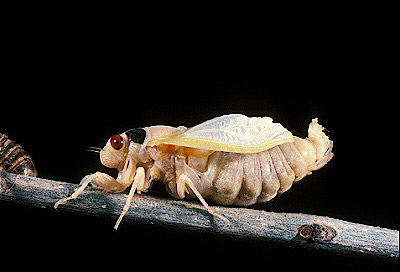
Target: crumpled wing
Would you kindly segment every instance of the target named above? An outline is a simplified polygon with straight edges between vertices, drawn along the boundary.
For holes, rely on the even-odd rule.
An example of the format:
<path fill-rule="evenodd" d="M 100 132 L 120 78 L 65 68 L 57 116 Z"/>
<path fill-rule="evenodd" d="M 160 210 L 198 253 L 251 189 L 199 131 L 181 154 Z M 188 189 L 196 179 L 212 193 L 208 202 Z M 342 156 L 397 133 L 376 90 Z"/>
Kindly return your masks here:
<path fill-rule="evenodd" d="M 274 123 L 270 117 L 250 117 L 240 114 L 230 114 L 211 119 L 193 127 L 168 136 L 149 141 L 148 146 L 153 146 L 163 144 L 173 145 L 204 149 L 216 151 L 221 151 L 237 153 L 258 153 L 283 143 L 293 141 L 293 135 L 279 123 Z"/>

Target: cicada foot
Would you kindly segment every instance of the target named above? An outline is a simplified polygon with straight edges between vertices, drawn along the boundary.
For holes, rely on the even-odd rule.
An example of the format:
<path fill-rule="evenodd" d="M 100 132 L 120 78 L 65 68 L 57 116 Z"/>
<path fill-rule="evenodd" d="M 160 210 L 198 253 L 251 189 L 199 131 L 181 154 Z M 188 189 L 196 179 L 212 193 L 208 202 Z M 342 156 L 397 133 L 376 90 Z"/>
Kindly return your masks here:
<path fill-rule="evenodd" d="M 117 230 L 119 225 L 121 222 L 124 216 L 128 211 L 130 207 L 135 192 L 137 189 L 139 193 L 144 186 L 145 182 L 145 171 L 143 167 L 139 167 L 136 171 L 136 174 L 130 190 L 129 194 L 122 211 L 114 227 L 115 230 Z"/>
<path fill-rule="evenodd" d="M 90 183 L 105 190 L 109 192 L 115 193 L 125 191 L 126 187 L 110 176 L 104 173 L 96 172 L 96 173 L 85 176 L 82 180 L 79 187 L 77 188 L 71 196 L 61 199 L 55 203 L 54 208 L 56 208 L 60 205 L 65 203 L 70 200 L 76 199 L 84 190 Z M 127 212 L 128 211 L 136 190 L 140 193 L 145 187 L 145 172 L 143 167 L 139 167 L 136 172 L 129 194 L 124 206 L 123 210 L 120 215 L 114 227 L 116 230 Z"/>
<path fill-rule="evenodd" d="M 186 174 L 181 174 L 178 179 L 177 182 L 177 189 L 179 195 L 180 193 L 180 196 L 184 196 L 185 189 L 183 189 L 187 186 L 196 196 L 200 201 L 202 204 L 210 214 L 221 219 L 228 225 L 230 225 L 230 221 L 226 218 L 220 214 L 211 209 L 200 193 L 196 188 L 190 178 L 185 175 Z"/>
<path fill-rule="evenodd" d="M 71 196 L 58 200 L 54 205 L 54 208 L 56 208 L 60 205 L 65 203 L 70 200 L 76 199 L 84 190 L 90 183 L 98 187 L 100 187 L 109 192 L 120 192 L 126 189 L 125 188 L 124 186 L 123 186 L 112 177 L 107 174 L 100 172 L 95 172 L 97 173 L 87 175 L 81 180 L 80 185 L 74 192 Z"/>

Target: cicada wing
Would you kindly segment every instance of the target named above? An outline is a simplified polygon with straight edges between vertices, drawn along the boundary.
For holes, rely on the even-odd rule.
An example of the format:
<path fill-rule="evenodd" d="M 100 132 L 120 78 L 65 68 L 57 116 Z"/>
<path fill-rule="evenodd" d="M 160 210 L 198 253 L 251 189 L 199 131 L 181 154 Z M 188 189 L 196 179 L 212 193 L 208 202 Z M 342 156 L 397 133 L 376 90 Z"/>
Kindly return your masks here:
<path fill-rule="evenodd" d="M 166 144 L 219 151 L 238 153 L 256 153 L 266 150 L 283 143 L 293 141 L 293 135 L 279 123 L 273 123 L 272 119 L 268 117 L 249 117 L 239 114 L 230 114 L 217 117 L 190 128 L 171 135 L 150 141 L 148 145 L 155 145 Z"/>

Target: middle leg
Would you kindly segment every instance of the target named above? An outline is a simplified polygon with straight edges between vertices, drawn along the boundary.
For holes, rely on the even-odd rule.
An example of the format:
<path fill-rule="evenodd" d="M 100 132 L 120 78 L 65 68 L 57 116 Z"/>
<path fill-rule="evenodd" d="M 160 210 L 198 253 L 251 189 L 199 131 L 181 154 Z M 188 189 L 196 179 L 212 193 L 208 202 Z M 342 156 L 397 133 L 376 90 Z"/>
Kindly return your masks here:
<path fill-rule="evenodd" d="M 128 211 L 130 207 L 135 191 L 138 190 L 138 192 L 141 192 L 143 187 L 144 187 L 145 181 L 145 171 L 143 167 L 139 167 L 136 172 L 130 191 L 122 211 L 114 227 L 115 230 L 117 230 L 119 225 L 122 220 L 124 216 Z"/>

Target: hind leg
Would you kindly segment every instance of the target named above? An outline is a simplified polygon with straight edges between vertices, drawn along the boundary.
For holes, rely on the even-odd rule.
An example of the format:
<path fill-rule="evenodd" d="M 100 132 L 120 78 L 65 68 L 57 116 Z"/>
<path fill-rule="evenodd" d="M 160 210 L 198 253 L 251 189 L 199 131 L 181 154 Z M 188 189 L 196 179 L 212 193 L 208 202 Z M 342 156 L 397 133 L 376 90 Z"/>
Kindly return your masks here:
<path fill-rule="evenodd" d="M 181 174 L 178 179 L 177 182 L 177 191 L 178 195 L 180 198 L 184 198 L 185 194 L 186 188 L 188 188 L 193 191 L 193 192 L 203 205 L 210 214 L 217 217 L 221 219 L 228 225 L 230 224 L 230 221 L 220 214 L 212 210 L 208 205 L 198 190 L 197 190 L 192 181 L 189 177 L 184 174 Z"/>

